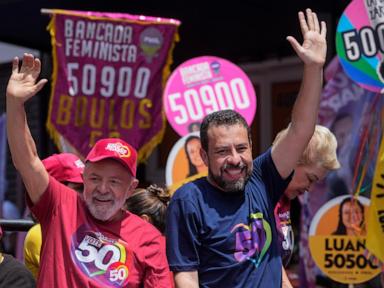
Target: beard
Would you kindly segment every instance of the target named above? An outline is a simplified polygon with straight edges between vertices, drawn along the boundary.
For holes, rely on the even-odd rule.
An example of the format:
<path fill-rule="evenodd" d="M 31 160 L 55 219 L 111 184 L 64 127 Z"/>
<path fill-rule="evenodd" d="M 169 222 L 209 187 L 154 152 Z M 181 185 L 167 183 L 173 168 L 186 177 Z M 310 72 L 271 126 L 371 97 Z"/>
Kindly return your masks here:
<path fill-rule="evenodd" d="M 219 175 L 215 175 L 209 167 L 208 174 L 208 178 L 212 181 L 225 192 L 232 193 L 239 193 L 244 191 L 245 186 L 249 179 L 251 175 L 252 171 L 252 169 L 250 169 L 248 165 L 242 163 L 238 165 L 229 165 L 227 164 L 223 166 L 220 170 L 220 174 Z M 223 176 L 224 172 L 223 171 L 228 168 L 236 168 L 245 169 L 245 176 L 241 178 L 232 181 L 228 180 L 225 180 Z"/>
<path fill-rule="evenodd" d="M 96 197 L 93 195 L 89 195 L 91 196 L 87 197 L 86 198 L 84 194 L 84 200 L 89 211 L 92 216 L 96 219 L 102 221 L 106 221 L 110 220 L 121 211 L 123 206 L 125 202 L 125 200 L 123 197 L 121 200 L 115 199 L 112 200 L 111 203 L 101 204 L 95 203 L 94 197 Z"/>

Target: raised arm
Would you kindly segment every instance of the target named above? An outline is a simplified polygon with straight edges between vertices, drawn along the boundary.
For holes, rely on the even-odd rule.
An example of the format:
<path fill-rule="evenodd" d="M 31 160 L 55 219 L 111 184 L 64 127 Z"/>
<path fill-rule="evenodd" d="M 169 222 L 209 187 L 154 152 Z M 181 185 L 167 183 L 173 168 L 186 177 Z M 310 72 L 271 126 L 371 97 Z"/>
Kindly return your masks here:
<path fill-rule="evenodd" d="M 293 107 L 290 125 L 286 132 L 272 148 L 272 157 L 278 171 L 283 178 L 287 177 L 296 166 L 299 159 L 313 134 L 317 120 L 323 77 L 323 68 L 326 56 L 326 24 L 322 21 L 320 25 L 317 15 L 307 8 L 306 13 L 306 18 L 303 12 L 299 12 L 298 16 L 304 41 L 300 45 L 295 38 L 288 36 L 287 39 L 303 62 L 304 64 L 303 78 L 298 96 Z"/>
<path fill-rule="evenodd" d="M 32 203 L 36 203 L 44 192 L 48 185 L 49 177 L 41 161 L 38 156 L 35 143 L 31 135 L 28 125 L 24 106 L 25 102 L 39 92 L 47 81 L 45 78 L 36 83 L 36 81 L 39 76 L 41 68 L 40 60 L 29 54 L 24 54 L 21 67 L 19 70 L 19 60 L 16 56 L 13 61 L 12 74 L 9 80 L 6 93 L 7 125 L 7 129 L 8 141 L 14 165 L 21 175 Z"/>

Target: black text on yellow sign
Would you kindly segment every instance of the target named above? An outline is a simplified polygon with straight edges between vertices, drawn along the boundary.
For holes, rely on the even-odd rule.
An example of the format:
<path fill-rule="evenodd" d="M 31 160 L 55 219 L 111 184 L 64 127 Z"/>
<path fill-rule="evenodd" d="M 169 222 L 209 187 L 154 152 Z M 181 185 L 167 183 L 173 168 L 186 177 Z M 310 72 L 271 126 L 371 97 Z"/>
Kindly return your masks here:
<path fill-rule="evenodd" d="M 366 241 L 364 237 L 346 236 L 330 236 L 317 235 L 311 236 L 309 240 L 312 256 L 319 267 L 325 274 L 337 282 L 349 284 L 354 284 L 366 282 L 380 273 L 381 269 L 378 261 L 370 259 L 365 256 L 366 248 Z"/>
<path fill-rule="evenodd" d="M 381 174 L 380 177 L 381 182 L 377 182 L 376 185 L 376 187 L 380 192 L 377 193 L 376 196 L 378 203 L 378 205 L 377 206 L 383 208 L 377 210 L 377 217 L 378 217 L 381 228 L 381 232 L 384 233 L 384 174 Z"/>

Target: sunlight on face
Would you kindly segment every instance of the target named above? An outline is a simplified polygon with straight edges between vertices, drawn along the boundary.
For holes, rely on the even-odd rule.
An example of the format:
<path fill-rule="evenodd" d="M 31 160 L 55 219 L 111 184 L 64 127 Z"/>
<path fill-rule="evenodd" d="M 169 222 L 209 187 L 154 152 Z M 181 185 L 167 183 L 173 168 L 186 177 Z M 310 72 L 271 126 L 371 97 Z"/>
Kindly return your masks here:
<path fill-rule="evenodd" d="M 207 134 L 208 136 L 208 153 L 206 154 L 209 170 L 208 178 L 211 183 L 226 192 L 242 192 L 252 172 L 253 165 L 251 143 L 249 142 L 247 129 L 240 125 L 234 125 L 230 126 L 216 126 L 210 127 Z"/>
<path fill-rule="evenodd" d="M 87 162 L 84 171 L 84 200 L 90 212 L 94 218 L 104 221 L 117 220 L 122 216 L 122 209 L 128 196 L 129 196 L 137 185 L 137 181 L 122 164 L 115 160 L 111 159 L 106 159 L 95 162 Z"/>
<path fill-rule="evenodd" d="M 362 224 L 363 218 L 363 212 L 356 202 L 355 204 L 352 200 L 351 202 L 347 202 L 343 205 L 342 210 L 342 221 L 346 228 L 351 228 L 358 227 Z"/>
<path fill-rule="evenodd" d="M 313 165 L 300 165 L 296 167 L 293 177 L 286 190 L 285 191 L 285 195 L 291 200 L 305 193 L 306 191 L 309 192 L 313 184 L 323 179 L 327 175 L 328 170 L 319 165 L 311 164 Z"/>

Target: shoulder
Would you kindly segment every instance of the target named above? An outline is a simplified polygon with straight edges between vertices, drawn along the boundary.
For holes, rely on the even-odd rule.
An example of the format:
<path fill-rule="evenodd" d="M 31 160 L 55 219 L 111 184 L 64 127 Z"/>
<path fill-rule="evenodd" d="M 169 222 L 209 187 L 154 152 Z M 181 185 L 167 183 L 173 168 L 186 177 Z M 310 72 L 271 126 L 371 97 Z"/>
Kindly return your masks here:
<path fill-rule="evenodd" d="M 2 272 L 0 276 L 2 278 L 0 281 L 2 283 L 7 287 L 35 287 L 35 281 L 30 271 L 21 263 L 12 256 L 10 255 L 4 254 L 4 260 L 1 266 Z"/>
<path fill-rule="evenodd" d="M 127 212 L 124 222 L 124 226 L 128 232 L 129 233 L 134 233 L 137 237 L 135 238 L 137 238 L 144 242 L 147 241 L 152 241 L 152 239 L 156 239 L 161 236 L 161 234 L 157 228 L 156 228 L 151 224 L 144 220 L 140 217 L 134 214 L 127 211 L 126 214 Z"/>
<path fill-rule="evenodd" d="M 194 201 L 203 195 L 201 194 L 208 189 L 207 186 L 208 181 L 207 183 L 206 177 L 204 177 L 185 184 L 178 189 L 176 191 L 173 195 L 171 199 L 171 202 L 177 200 Z"/>
<path fill-rule="evenodd" d="M 171 215 L 175 214 L 179 216 L 180 213 L 194 214 L 201 210 L 200 207 L 205 207 L 207 199 L 207 195 L 213 193 L 210 193 L 212 189 L 205 177 L 188 183 L 179 188 L 173 195 L 167 209 L 167 214 Z"/>
<path fill-rule="evenodd" d="M 255 167 L 260 167 L 265 164 L 273 164 L 272 156 L 271 152 L 271 148 L 268 149 L 257 157 L 255 158 L 253 162 Z"/>
<path fill-rule="evenodd" d="M 31 240 L 35 239 L 36 237 L 41 238 L 41 225 L 39 224 L 35 224 L 28 232 L 26 237 L 30 237 Z"/>
<path fill-rule="evenodd" d="M 271 146 L 270 148 L 256 158 L 255 158 L 253 163 L 254 165 L 254 170 L 253 172 L 259 175 L 264 179 L 268 178 L 269 179 L 274 181 L 274 180 L 278 181 L 285 180 L 290 181 L 290 177 L 283 179 L 277 169 L 272 157 L 272 151 Z"/>
<path fill-rule="evenodd" d="M 40 247 L 41 245 L 42 239 L 42 235 L 41 228 L 40 224 L 36 224 L 29 230 L 25 238 L 24 245 L 25 249 L 32 249 L 36 247 Z"/>

